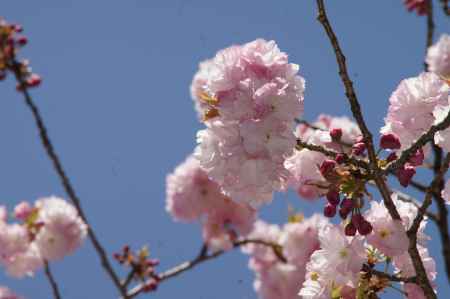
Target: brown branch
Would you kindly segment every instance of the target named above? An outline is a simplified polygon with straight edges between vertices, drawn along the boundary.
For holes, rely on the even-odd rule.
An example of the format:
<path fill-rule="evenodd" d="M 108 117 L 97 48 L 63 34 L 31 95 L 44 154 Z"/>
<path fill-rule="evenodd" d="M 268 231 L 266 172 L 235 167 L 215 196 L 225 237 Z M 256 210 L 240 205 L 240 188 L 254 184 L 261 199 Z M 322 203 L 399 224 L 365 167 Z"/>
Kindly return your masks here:
<path fill-rule="evenodd" d="M 179 275 L 185 272 L 206 261 L 211 260 L 220 256 L 229 251 L 221 250 L 208 254 L 208 249 L 206 245 L 203 245 L 200 250 L 199 254 L 193 260 L 184 262 L 158 275 L 160 282 L 164 281 Z M 278 258 L 281 262 L 286 263 L 287 261 L 285 257 L 283 256 L 280 245 L 270 242 L 262 240 L 256 239 L 243 239 L 233 243 L 233 248 L 235 249 L 245 245 L 252 244 L 257 244 L 266 246 L 271 247 L 274 253 Z M 143 291 L 144 284 L 140 284 L 132 288 L 128 293 L 128 297 L 133 298 L 139 294 Z"/>
<path fill-rule="evenodd" d="M 344 157 L 344 162 L 348 162 L 356 166 L 363 168 L 368 170 L 369 166 L 365 161 L 358 159 L 355 158 L 344 153 L 339 153 L 325 148 L 325 147 L 318 145 L 308 143 L 304 142 L 300 139 L 297 139 L 297 147 L 309 149 L 309 150 L 319 152 L 329 157 L 334 158 L 339 154 L 342 154 Z"/>
<path fill-rule="evenodd" d="M 62 297 L 60 293 L 59 288 L 54 278 L 47 260 L 44 260 L 44 271 L 47 278 L 51 286 L 53 293 L 53 297 L 56 299 L 61 299 Z"/>
<path fill-rule="evenodd" d="M 345 93 L 350 105 L 352 113 L 363 135 L 365 143 L 367 147 L 370 165 L 372 169 L 375 182 L 383 198 L 384 203 L 393 219 L 400 219 L 400 216 L 390 196 L 390 192 L 383 177 L 383 173 L 379 167 L 378 167 L 376 154 L 373 142 L 373 137 L 366 124 L 363 116 L 359 102 L 353 87 L 353 83 L 350 78 L 347 70 L 346 59 L 341 49 L 337 38 L 327 17 L 323 0 L 317 0 L 318 12 L 318 16 L 317 18 L 324 28 L 333 48 L 339 69 L 339 74 L 345 88 Z"/>
<path fill-rule="evenodd" d="M 433 195 L 431 191 L 439 187 L 439 185 L 448 169 L 450 161 L 450 154 L 447 154 L 443 165 L 440 170 L 435 176 L 429 188 L 430 192 L 427 192 L 424 201 L 418 210 L 417 214 L 412 224 L 407 233 L 409 240 L 409 246 L 408 251 L 410 255 L 417 277 L 417 283 L 422 289 L 424 293 L 427 298 L 437 298 L 435 293 L 427 276 L 426 270 L 424 266 L 417 248 L 417 234 L 420 224 L 423 219 L 427 209 L 432 203 Z"/>
<path fill-rule="evenodd" d="M 364 266 L 363 266 L 363 270 L 367 271 L 368 272 L 373 275 L 375 275 L 381 278 L 388 279 L 389 281 L 396 282 L 412 283 L 416 283 L 417 279 L 416 277 L 406 277 L 406 278 L 393 275 L 374 269 L 370 269 L 366 270 L 364 268 L 369 268 Z"/>
<path fill-rule="evenodd" d="M 74 205 L 78 213 L 88 227 L 88 236 L 96 251 L 100 258 L 102 266 L 108 274 L 116 287 L 124 298 L 128 298 L 127 295 L 126 290 L 122 288 L 120 281 L 117 275 L 114 271 L 110 263 L 105 250 L 96 236 L 83 211 L 80 200 L 75 191 L 67 175 L 64 170 L 60 159 L 54 149 L 43 120 L 38 108 L 33 101 L 29 93 L 26 85 L 21 75 L 20 67 L 20 63 L 13 59 L 11 66 L 20 88 L 20 92 L 23 94 L 26 105 L 31 111 L 39 132 L 41 142 L 45 150 L 47 155 L 52 162 L 55 170 L 60 179 L 61 183 L 69 198 Z"/>

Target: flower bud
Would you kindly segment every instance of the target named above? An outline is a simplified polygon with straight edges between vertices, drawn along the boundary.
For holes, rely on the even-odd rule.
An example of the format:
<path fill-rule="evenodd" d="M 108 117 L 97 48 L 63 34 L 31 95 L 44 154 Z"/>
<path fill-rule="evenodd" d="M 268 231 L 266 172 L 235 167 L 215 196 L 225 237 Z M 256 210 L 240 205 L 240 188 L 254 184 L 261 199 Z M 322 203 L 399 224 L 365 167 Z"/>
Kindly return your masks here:
<path fill-rule="evenodd" d="M 352 217 L 351 221 L 355 226 L 355 227 L 359 229 L 360 225 L 361 227 L 362 221 L 363 223 L 365 221 L 364 217 L 360 214 L 358 213 L 356 213 L 352 215 Z"/>
<path fill-rule="evenodd" d="M 403 166 L 403 168 L 397 170 L 396 174 L 399 182 L 403 187 L 407 187 L 411 181 L 416 172 L 414 166 L 407 164 Z"/>
<path fill-rule="evenodd" d="M 27 202 L 24 201 L 15 206 L 14 211 L 14 216 L 18 219 L 24 221 L 30 216 L 33 211 L 33 209 L 31 205 Z"/>
<path fill-rule="evenodd" d="M 328 159 L 323 161 L 320 167 L 320 171 L 321 173 L 324 177 L 331 171 L 335 168 L 336 164 L 336 163 L 334 160 L 330 160 Z"/>
<path fill-rule="evenodd" d="M 355 226 L 351 222 L 349 223 L 345 226 L 345 235 L 348 236 L 355 236 L 357 230 Z"/>
<path fill-rule="evenodd" d="M 342 206 L 339 210 L 339 214 L 342 219 L 346 219 L 348 215 L 349 215 L 352 210 L 351 208 L 343 207 Z"/>
<path fill-rule="evenodd" d="M 354 155 L 362 155 L 366 149 L 366 147 L 365 143 L 361 142 L 357 142 L 359 143 L 355 143 L 352 147 L 352 151 Z"/>
<path fill-rule="evenodd" d="M 340 200 L 340 198 L 339 191 L 335 189 L 330 189 L 326 195 L 326 197 L 328 201 L 331 205 L 333 205 L 337 206 L 339 204 Z"/>
<path fill-rule="evenodd" d="M 331 129 L 329 133 L 333 141 L 337 142 L 341 140 L 342 134 L 342 129 L 338 128 L 333 128 L 335 129 Z"/>
<path fill-rule="evenodd" d="M 327 204 L 324 209 L 324 216 L 331 218 L 335 216 L 337 210 L 335 205 Z"/>
<path fill-rule="evenodd" d="M 19 46 L 25 46 L 28 42 L 28 41 L 27 37 L 23 36 L 19 36 L 21 37 L 18 37 L 16 41 Z"/>
<path fill-rule="evenodd" d="M 345 155 L 341 153 L 340 153 L 336 155 L 335 160 L 337 164 L 341 164 L 344 163 L 345 159 Z"/>
<path fill-rule="evenodd" d="M 384 149 L 400 149 L 401 145 L 399 138 L 395 135 L 391 133 L 387 133 L 389 134 L 383 134 L 380 140 L 380 147 Z"/>
<path fill-rule="evenodd" d="M 360 224 L 357 229 L 360 234 L 363 235 L 367 235 L 371 233 L 373 229 L 371 223 L 366 220 L 363 220 Z"/>

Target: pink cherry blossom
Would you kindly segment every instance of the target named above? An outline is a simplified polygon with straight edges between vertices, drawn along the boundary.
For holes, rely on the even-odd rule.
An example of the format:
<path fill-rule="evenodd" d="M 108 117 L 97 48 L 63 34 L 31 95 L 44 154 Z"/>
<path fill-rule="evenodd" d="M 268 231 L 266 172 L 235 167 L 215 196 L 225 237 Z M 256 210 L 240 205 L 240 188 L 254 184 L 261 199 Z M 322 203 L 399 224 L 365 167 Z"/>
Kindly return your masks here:
<path fill-rule="evenodd" d="M 0 286 L 0 299 L 19 299 L 23 298 L 17 295 L 8 288 L 4 286 Z"/>
<path fill-rule="evenodd" d="M 320 248 L 319 236 L 319 232 L 324 226 L 328 224 L 328 220 L 320 215 L 317 214 L 300 222 L 286 224 L 283 229 L 280 243 L 283 247 L 283 253 L 289 262 L 290 263 L 299 266 L 305 265 L 308 261 L 312 253 Z"/>
<path fill-rule="evenodd" d="M 440 131 L 436 132 L 434 138 L 435 143 L 439 146 L 446 151 L 450 151 L 450 128 Z M 450 95 L 449 97 L 449 101 L 445 104 L 447 105 L 440 105 L 435 108 L 433 112 L 433 114 L 435 118 L 435 124 L 437 124 L 441 122 L 446 118 L 450 111 Z"/>
<path fill-rule="evenodd" d="M 197 136 L 198 147 L 195 154 L 208 176 L 219 184 L 223 193 L 235 201 L 249 203 L 254 207 L 271 200 L 273 191 L 282 190 L 286 187 L 288 173 L 283 164 L 286 157 L 292 155 L 295 144 L 295 137 L 293 133 L 294 119 L 303 113 L 303 102 L 304 80 L 298 74 L 298 66 L 288 63 L 287 55 L 279 50 L 274 41 L 259 40 L 240 46 L 233 46 L 221 51 L 212 59 L 200 64 L 200 70 L 194 78 L 191 91 L 199 113 L 203 118 L 207 128 L 199 132 Z"/>
<path fill-rule="evenodd" d="M 198 160 L 190 155 L 186 160 L 175 169 L 175 171 L 167 176 L 166 185 L 166 210 L 172 215 L 175 220 L 188 221 L 192 221 L 198 219 L 224 197 L 221 193 L 219 187 L 216 183 L 209 179 L 205 171 L 201 169 Z"/>
<path fill-rule="evenodd" d="M 442 77 L 450 81 L 450 35 L 446 34 L 442 34 L 438 41 L 435 44 L 428 48 L 426 59 L 426 63 L 428 64 L 429 71 L 433 72 Z"/>
<path fill-rule="evenodd" d="M 35 242 L 43 258 L 49 260 L 58 260 L 71 253 L 81 246 L 87 234 L 87 227 L 78 214 L 75 208 L 64 200 L 60 198 L 52 196 L 53 197 L 43 198 L 38 200 L 35 205 L 39 212 L 37 221 L 41 222 L 44 224 L 36 236 Z"/>
<path fill-rule="evenodd" d="M 21 278 L 25 276 L 31 276 L 38 270 L 43 267 L 43 259 L 38 248 L 34 242 L 29 245 L 26 251 L 15 255 L 11 258 L 5 263 L 6 271 L 11 277 Z"/>
<path fill-rule="evenodd" d="M 406 79 L 401 82 L 389 99 L 390 103 L 387 116 L 385 119 L 385 125 L 381 130 L 382 134 L 393 133 L 400 139 L 401 149 L 407 148 L 417 139 L 430 128 L 435 121 L 435 117 L 433 116 L 433 112 L 438 105 L 448 105 L 449 86 L 436 75 L 432 73 L 422 73 L 417 77 Z"/>
<path fill-rule="evenodd" d="M 14 215 L 16 218 L 24 221 L 24 220 L 32 213 L 33 209 L 32 207 L 28 202 L 24 201 L 20 203 L 14 208 Z"/>
<path fill-rule="evenodd" d="M 258 272 L 254 284 L 255 291 L 259 294 L 260 298 L 265 299 L 277 299 L 281 298 L 286 299 L 298 299 L 298 291 L 301 286 L 305 276 L 305 267 L 297 267 L 291 264 L 276 263 L 277 264 L 269 268 L 264 271 Z"/>

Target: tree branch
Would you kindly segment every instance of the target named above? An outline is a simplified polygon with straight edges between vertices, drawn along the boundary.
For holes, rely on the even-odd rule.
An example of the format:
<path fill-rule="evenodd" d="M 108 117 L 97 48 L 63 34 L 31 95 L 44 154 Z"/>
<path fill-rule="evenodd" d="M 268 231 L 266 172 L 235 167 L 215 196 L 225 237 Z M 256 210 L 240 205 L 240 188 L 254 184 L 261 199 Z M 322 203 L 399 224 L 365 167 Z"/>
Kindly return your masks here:
<path fill-rule="evenodd" d="M 44 271 L 47 278 L 51 286 L 53 293 L 53 297 L 56 299 L 62 299 L 62 297 L 60 294 L 59 288 L 53 276 L 49 265 L 47 260 L 44 260 Z"/>
<path fill-rule="evenodd" d="M 386 207 L 393 219 L 400 219 L 400 216 L 390 196 L 390 192 L 383 177 L 383 173 L 378 166 L 372 135 L 367 126 L 363 117 L 360 105 L 353 87 L 353 83 L 348 74 L 346 63 L 346 59 L 341 49 L 337 38 L 327 17 L 323 0 L 317 0 L 318 12 L 318 16 L 317 18 L 324 28 L 333 48 L 339 69 L 339 74 L 345 88 L 345 93 L 350 105 L 352 113 L 363 135 L 365 143 L 367 147 L 370 165 L 373 172 L 374 179 L 381 194 Z"/>
<path fill-rule="evenodd" d="M 31 111 L 39 132 L 41 142 L 45 150 L 47 155 L 52 162 L 55 170 L 60 179 L 61 183 L 69 198 L 74 205 L 79 215 L 87 225 L 89 238 L 100 258 L 102 266 L 108 274 L 116 287 L 124 298 L 128 298 L 127 295 L 126 290 L 122 288 L 120 281 L 113 269 L 110 263 L 105 250 L 96 236 L 83 211 L 80 200 L 77 195 L 67 175 L 64 170 L 59 157 L 56 153 L 47 131 L 42 117 L 37 107 L 34 103 L 29 93 L 26 85 L 21 75 L 20 64 L 14 59 L 11 67 L 13 72 L 20 87 L 20 92 L 23 94 L 26 105 Z"/>
<path fill-rule="evenodd" d="M 445 15 L 450 16 L 450 8 L 448 4 L 449 1 L 447 0 L 440 0 L 441 4 L 444 14 L 447 14 Z"/>
<path fill-rule="evenodd" d="M 160 282 L 164 281 L 179 275 L 189 270 L 202 263 L 216 258 L 229 251 L 224 250 L 220 250 L 213 253 L 208 254 L 208 249 L 206 245 L 203 245 L 200 250 L 199 254 L 193 260 L 184 262 L 158 275 Z M 262 240 L 256 239 L 243 239 L 237 241 L 233 243 L 233 249 L 235 249 L 245 245 L 252 244 L 256 244 L 271 247 L 274 253 L 282 263 L 288 262 L 282 253 L 281 246 L 277 244 L 270 242 Z M 139 294 L 143 291 L 144 284 L 140 284 L 132 288 L 128 293 L 128 297 L 133 298 Z"/>
<path fill-rule="evenodd" d="M 428 0 L 427 3 L 427 29 L 425 55 L 425 57 L 428 50 L 428 49 L 433 43 L 433 39 L 434 31 L 435 27 L 433 17 L 433 5 L 432 0 Z M 428 66 L 426 62 L 424 64 L 424 70 L 428 72 Z"/>
<path fill-rule="evenodd" d="M 350 156 L 344 153 L 338 153 L 334 151 L 328 149 L 322 146 L 308 143 L 304 142 L 300 139 L 297 139 L 297 147 L 309 149 L 309 150 L 319 152 L 329 157 L 334 158 L 339 154 L 343 154 L 344 158 L 344 162 L 348 162 L 356 166 L 358 166 L 362 168 L 367 169 L 369 168 L 369 165 L 364 161 Z"/>

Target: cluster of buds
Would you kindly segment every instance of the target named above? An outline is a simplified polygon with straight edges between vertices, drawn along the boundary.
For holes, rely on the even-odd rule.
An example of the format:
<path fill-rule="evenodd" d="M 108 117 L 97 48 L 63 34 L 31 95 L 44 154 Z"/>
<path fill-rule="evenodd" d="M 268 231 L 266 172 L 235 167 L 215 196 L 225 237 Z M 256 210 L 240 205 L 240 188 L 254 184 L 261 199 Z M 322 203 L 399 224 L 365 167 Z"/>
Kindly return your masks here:
<path fill-rule="evenodd" d="M 399 182 L 403 187 L 407 187 L 416 173 L 416 167 L 422 165 L 424 160 L 424 153 L 422 148 L 421 148 L 410 156 L 407 162 L 400 168 L 396 171 L 396 175 Z M 399 138 L 395 135 L 391 133 L 387 133 L 382 135 L 380 141 L 380 148 L 387 150 L 393 150 L 382 164 L 386 164 L 390 162 L 395 161 L 398 157 L 394 151 L 401 149 L 401 144 Z"/>
<path fill-rule="evenodd" d="M 350 219 L 345 228 L 346 235 L 353 236 L 358 232 L 362 235 L 367 235 L 372 231 L 372 227 L 370 223 L 364 219 L 360 212 L 364 202 L 363 198 L 366 193 L 365 184 L 369 178 L 367 173 L 354 165 L 349 165 L 343 164 L 346 158 L 344 153 L 338 153 L 334 160 L 328 159 L 324 160 L 319 168 L 322 175 L 328 183 L 326 197 L 327 201 L 323 212 L 325 216 L 331 218 L 335 216 L 339 209 L 339 215 L 343 220 Z M 366 145 L 360 137 L 352 147 L 352 155 L 363 155 L 366 149 Z M 339 129 L 334 129 L 329 132 L 331 137 L 334 142 L 339 142 L 343 132 Z M 341 202 L 341 194 L 344 196 Z"/>
<path fill-rule="evenodd" d="M 6 78 L 8 71 L 12 72 L 19 78 L 20 82 L 17 86 L 17 90 L 22 90 L 25 88 L 35 87 L 41 84 L 41 79 L 39 75 L 32 73 L 28 60 L 17 61 L 16 59 L 18 51 L 27 44 L 28 40 L 25 36 L 20 34 L 23 32 L 22 26 L 15 24 L 8 24 L 5 20 L 0 18 L 0 81 Z"/>
<path fill-rule="evenodd" d="M 159 260 L 150 258 L 150 256 L 148 248 L 144 246 L 144 247 L 134 253 L 131 251 L 129 245 L 123 247 L 121 252 L 113 254 L 114 259 L 123 265 L 131 268 L 129 278 L 129 280 L 135 280 L 139 281 L 143 283 L 143 292 L 148 292 L 156 290 L 160 279 L 154 268 L 159 265 Z M 124 283 L 127 284 L 129 281 Z"/>

